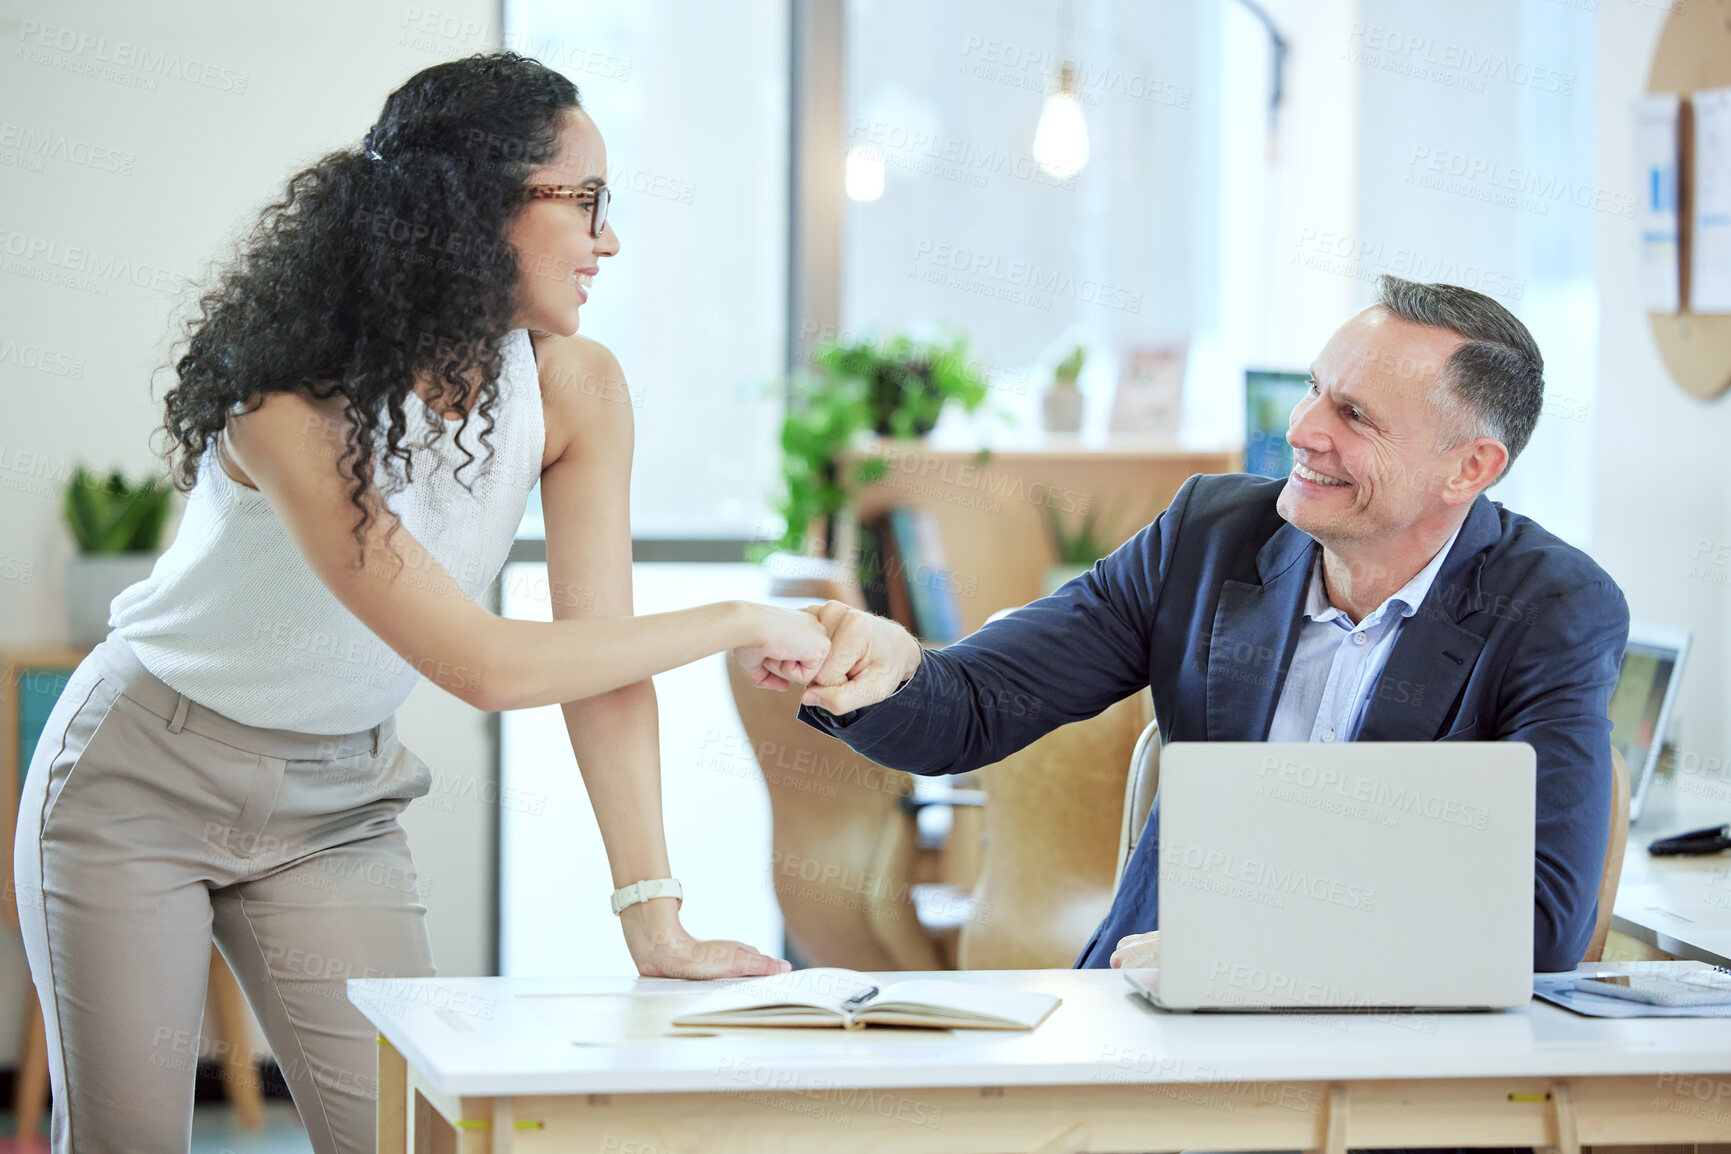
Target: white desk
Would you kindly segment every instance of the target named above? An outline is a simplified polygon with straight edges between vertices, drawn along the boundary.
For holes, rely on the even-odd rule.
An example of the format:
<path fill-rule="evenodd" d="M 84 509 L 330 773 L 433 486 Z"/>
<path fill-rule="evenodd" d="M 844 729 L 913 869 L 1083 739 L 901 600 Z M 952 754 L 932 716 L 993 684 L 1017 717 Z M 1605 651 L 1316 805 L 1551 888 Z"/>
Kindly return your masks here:
<path fill-rule="evenodd" d="M 1159 1012 L 1134 996 L 1116 971 L 975 971 L 930 975 L 1057 993 L 1064 1002 L 1035 1032 L 842 1030 L 672 1031 L 677 1009 L 713 986 L 633 979 L 442 979 L 349 982 L 351 997 L 379 1029 L 379 1151 L 610 1151 L 614 1154 L 698 1154 L 703 1151 L 1134 1151 L 1189 1148 L 1269 1149 L 1468 1145 L 1554 1146 L 1573 1152 L 1582 1144 L 1731 1142 L 1731 1030 L 1723 1019 L 1593 1020 L 1540 1003 L 1507 1013 L 1440 1015 L 1184 1015 Z"/>
<path fill-rule="evenodd" d="M 1674 785 L 1654 783 L 1640 821 L 1631 826 L 1611 928 L 1674 956 L 1731 967 L 1731 852 L 1708 856 L 1652 857 L 1645 848 L 1654 839 L 1731 821 L 1731 782 L 1716 776 L 1680 775 Z"/>

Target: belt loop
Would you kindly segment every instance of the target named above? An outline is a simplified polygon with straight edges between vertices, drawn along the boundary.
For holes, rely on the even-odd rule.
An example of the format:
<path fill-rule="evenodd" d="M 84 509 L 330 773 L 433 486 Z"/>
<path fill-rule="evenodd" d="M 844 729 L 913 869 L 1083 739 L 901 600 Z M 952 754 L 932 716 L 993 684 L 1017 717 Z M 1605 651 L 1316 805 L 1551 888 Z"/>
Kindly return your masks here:
<path fill-rule="evenodd" d="M 181 733 L 188 711 L 190 700 L 187 696 L 181 693 L 177 693 L 177 703 L 172 718 L 169 723 L 168 729 L 170 733 Z"/>
<path fill-rule="evenodd" d="M 371 731 L 371 755 L 376 757 L 378 753 L 380 725 L 375 725 Z"/>

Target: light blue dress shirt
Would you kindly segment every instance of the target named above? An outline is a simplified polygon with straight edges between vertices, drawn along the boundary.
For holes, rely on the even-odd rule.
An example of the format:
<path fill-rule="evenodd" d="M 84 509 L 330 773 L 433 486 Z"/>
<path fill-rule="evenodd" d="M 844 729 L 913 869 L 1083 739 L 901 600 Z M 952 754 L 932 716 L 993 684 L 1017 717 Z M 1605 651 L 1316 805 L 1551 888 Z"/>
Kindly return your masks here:
<path fill-rule="evenodd" d="M 1328 603 L 1320 547 L 1315 555 L 1300 634 L 1268 735 L 1269 742 L 1355 741 L 1371 696 L 1407 618 L 1417 611 L 1460 533 L 1458 529 L 1424 568 L 1355 626 L 1346 614 Z"/>

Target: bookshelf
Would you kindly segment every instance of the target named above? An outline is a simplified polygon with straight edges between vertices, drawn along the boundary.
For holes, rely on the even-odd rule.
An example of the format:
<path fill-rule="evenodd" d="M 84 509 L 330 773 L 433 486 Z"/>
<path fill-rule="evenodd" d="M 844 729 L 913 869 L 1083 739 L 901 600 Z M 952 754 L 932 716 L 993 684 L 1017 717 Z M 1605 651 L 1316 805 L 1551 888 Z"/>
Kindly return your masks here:
<path fill-rule="evenodd" d="M 1045 509 L 1050 506 L 1071 522 L 1088 509 L 1103 510 L 1112 545 L 1121 544 L 1161 512 L 1187 478 L 1195 474 L 1237 471 L 1242 455 L 1236 450 L 1195 450 L 1160 444 L 1122 444 L 1090 449 L 1079 445 L 995 451 L 984 457 L 973 451 L 930 448 L 918 442 L 890 442 L 852 454 L 845 468 L 872 451 L 889 461 L 888 475 L 859 493 L 858 517 L 871 521 L 895 505 L 928 510 L 935 520 L 951 576 L 964 634 L 980 627 L 997 610 L 1026 603 L 1040 595 L 1042 575 L 1056 563 L 1049 540 Z"/>

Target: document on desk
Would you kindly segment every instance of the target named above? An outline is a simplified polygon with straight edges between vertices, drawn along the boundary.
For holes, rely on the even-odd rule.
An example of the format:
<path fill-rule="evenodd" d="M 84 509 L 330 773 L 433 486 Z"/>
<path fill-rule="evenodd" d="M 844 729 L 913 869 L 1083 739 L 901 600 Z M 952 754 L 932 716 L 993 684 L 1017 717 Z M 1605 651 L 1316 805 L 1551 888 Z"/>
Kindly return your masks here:
<path fill-rule="evenodd" d="M 1534 996 L 1586 1016 L 1608 1018 L 1652 1017 L 1731 1017 L 1731 1005 L 1665 1006 L 1597 994 L 1576 988 L 1575 983 L 1579 977 L 1592 974 L 1609 974 L 1671 976 L 1715 970 L 1705 962 L 1684 961 L 1680 962 L 1639 962 L 1588 964 L 1569 972 L 1534 975 Z"/>
<path fill-rule="evenodd" d="M 931 1027 L 1033 1030 L 1061 1002 L 1057 996 L 939 979 L 887 980 L 874 975 L 838 968 L 812 968 L 745 982 L 705 998 L 674 1019 L 674 1026 L 813 1027 L 859 1028 L 871 1024 Z"/>

